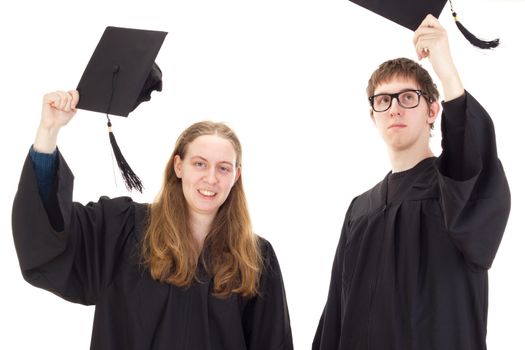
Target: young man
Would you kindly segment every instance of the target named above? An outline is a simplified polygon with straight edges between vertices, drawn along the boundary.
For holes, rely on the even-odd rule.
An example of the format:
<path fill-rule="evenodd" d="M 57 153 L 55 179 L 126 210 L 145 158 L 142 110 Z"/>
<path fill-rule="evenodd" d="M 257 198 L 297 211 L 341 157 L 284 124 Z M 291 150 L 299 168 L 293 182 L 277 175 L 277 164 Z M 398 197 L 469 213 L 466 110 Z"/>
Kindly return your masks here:
<path fill-rule="evenodd" d="M 498 159 L 493 126 L 488 114 L 464 88 L 451 58 L 446 32 L 434 16 L 428 15 L 415 32 L 414 45 L 419 59 L 428 58 L 442 85 L 444 96 L 442 119 L 442 154 L 435 158 L 429 146 L 430 131 L 440 109 L 438 92 L 429 75 L 418 63 L 407 59 L 397 59 L 385 62 L 372 74 L 367 91 L 371 105 L 371 118 L 387 146 L 392 170 L 379 184 L 353 200 L 346 215 L 333 266 L 328 299 L 313 342 L 313 349 L 350 349 L 354 350 L 415 349 L 479 350 L 485 348 L 488 295 L 487 272 L 494 258 L 505 228 L 510 208 L 510 193 L 503 169 Z"/>

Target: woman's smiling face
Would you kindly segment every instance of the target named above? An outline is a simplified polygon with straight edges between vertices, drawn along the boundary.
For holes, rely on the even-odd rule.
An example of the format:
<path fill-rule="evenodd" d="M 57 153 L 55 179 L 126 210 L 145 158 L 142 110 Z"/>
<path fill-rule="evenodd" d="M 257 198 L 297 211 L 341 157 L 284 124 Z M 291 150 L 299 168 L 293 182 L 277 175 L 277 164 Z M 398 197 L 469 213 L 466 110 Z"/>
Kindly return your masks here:
<path fill-rule="evenodd" d="M 233 186 L 240 175 L 240 169 L 237 165 L 237 155 L 231 142 L 223 137 L 216 135 L 202 135 L 187 145 L 184 159 L 181 159 L 179 155 L 175 155 L 174 162 L 175 173 L 182 181 L 183 192 L 188 205 L 189 212 L 192 217 L 204 215 L 214 217 L 220 207 L 227 198 Z"/>

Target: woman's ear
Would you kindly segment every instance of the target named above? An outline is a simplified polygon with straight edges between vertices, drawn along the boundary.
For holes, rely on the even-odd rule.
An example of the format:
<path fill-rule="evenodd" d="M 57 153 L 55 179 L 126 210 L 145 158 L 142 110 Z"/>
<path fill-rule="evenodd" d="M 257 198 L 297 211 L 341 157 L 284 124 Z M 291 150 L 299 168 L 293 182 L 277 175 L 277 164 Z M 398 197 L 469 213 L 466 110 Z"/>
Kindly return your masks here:
<path fill-rule="evenodd" d="M 179 180 L 182 176 L 182 160 L 179 155 L 175 155 L 173 164 L 175 173 L 178 179 L 179 177 Z"/>
<path fill-rule="evenodd" d="M 236 173 L 234 182 L 235 184 L 240 177 L 241 175 L 241 168 L 240 166 L 236 168 Z"/>

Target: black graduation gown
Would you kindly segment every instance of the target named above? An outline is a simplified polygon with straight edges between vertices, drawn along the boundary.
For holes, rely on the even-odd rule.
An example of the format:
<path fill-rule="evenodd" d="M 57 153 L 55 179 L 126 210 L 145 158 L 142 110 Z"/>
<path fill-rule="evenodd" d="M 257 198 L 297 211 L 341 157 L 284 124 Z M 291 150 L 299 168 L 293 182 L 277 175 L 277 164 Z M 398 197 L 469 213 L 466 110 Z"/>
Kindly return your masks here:
<path fill-rule="evenodd" d="M 128 197 L 112 199 L 101 197 L 99 201 L 85 206 L 72 201 L 73 176 L 63 158 L 58 154 L 57 191 L 47 208 L 51 222 L 40 198 L 31 159 L 27 157 L 14 203 L 12 217 L 14 240 L 23 276 L 32 285 L 48 290 L 67 300 L 87 305 L 96 305 L 91 344 L 91 349 L 133 350 L 137 349 L 240 350 L 284 350 L 293 349 L 285 291 L 277 258 L 269 242 L 261 238 L 264 267 L 260 283 L 260 295 L 247 299 L 236 294 L 226 299 L 219 299 L 212 295 L 213 282 L 208 277 L 186 289 L 152 280 L 149 272 L 139 265 L 139 250 L 143 232 L 147 205 L 135 203 Z M 57 231 L 54 227 L 64 228 Z"/>
<path fill-rule="evenodd" d="M 333 265 L 328 297 L 311 349 L 330 350 L 334 349 L 371 350 L 397 349 L 401 350 L 478 350 L 485 349 L 488 297 L 488 270 L 494 258 L 505 228 L 510 209 L 510 193 L 503 169 L 497 157 L 494 131 L 491 119 L 481 105 L 467 91 L 464 96 L 443 104 L 442 127 L 442 153 L 439 158 L 428 158 L 403 174 L 391 174 L 370 190 L 355 198 L 347 211 Z M 388 183 L 397 182 L 397 191 L 388 191 Z"/>

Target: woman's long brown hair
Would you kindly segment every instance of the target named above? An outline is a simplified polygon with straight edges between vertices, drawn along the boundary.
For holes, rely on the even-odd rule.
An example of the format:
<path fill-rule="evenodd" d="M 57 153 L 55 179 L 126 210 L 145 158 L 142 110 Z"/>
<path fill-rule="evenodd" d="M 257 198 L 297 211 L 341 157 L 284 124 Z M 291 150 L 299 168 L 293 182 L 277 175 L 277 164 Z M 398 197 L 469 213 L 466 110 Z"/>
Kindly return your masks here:
<path fill-rule="evenodd" d="M 155 280 L 183 287 L 191 285 L 194 281 L 198 281 L 198 265 L 200 260 L 207 273 L 213 278 L 213 291 L 217 297 L 228 297 L 232 292 L 247 296 L 254 296 L 257 292 L 262 265 L 262 260 L 257 236 L 253 233 L 242 183 L 241 175 L 232 188 L 228 197 L 219 209 L 204 243 L 202 255 L 193 239 L 190 230 L 188 208 L 182 189 L 182 181 L 174 174 L 174 158 L 176 154 L 184 159 L 188 145 L 200 135 L 217 135 L 230 141 L 236 153 L 236 166 L 240 168 L 242 152 L 240 143 L 234 132 L 225 124 L 205 121 L 193 124 L 180 135 L 176 143 L 175 148 L 166 166 L 163 186 L 155 201 L 150 205 L 149 219 L 143 244 L 142 254 L 143 260 Z"/>

